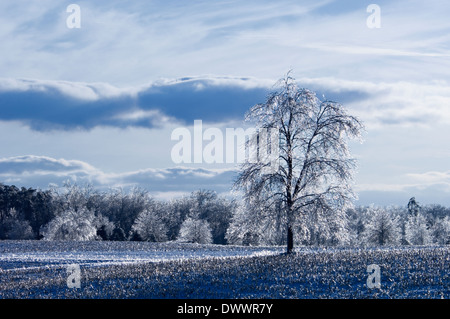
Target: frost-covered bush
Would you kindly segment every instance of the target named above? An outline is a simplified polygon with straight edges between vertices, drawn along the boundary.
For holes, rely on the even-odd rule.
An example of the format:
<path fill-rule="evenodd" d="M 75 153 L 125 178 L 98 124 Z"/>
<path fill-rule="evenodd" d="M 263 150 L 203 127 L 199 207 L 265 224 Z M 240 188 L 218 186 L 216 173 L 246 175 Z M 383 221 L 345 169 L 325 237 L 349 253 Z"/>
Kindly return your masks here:
<path fill-rule="evenodd" d="M 61 240 L 82 241 L 93 240 L 97 238 L 96 217 L 94 213 L 84 208 L 77 210 L 72 209 L 65 211 L 58 215 L 45 226 L 42 231 L 43 239 L 46 240 Z"/>
<path fill-rule="evenodd" d="M 156 210 L 152 209 L 147 209 L 140 213 L 136 219 L 132 227 L 132 231 L 134 234 L 139 236 L 141 240 L 155 242 L 162 242 L 167 241 L 167 236 L 168 228 L 164 223 Z"/>
<path fill-rule="evenodd" d="M 182 242 L 191 243 L 208 244 L 212 243 L 212 239 L 211 228 L 206 220 L 197 219 L 192 217 L 188 217 L 182 224 L 179 232 L 178 241 Z"/>

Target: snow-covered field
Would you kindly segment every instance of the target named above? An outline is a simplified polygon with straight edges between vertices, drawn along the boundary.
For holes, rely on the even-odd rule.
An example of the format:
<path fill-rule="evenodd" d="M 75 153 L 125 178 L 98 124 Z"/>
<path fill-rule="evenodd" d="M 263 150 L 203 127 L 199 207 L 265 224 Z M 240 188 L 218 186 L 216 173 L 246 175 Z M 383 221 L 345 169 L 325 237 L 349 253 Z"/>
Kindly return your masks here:
<path fill-rule="evenodd" d="M 206 245 L 179 243 L 120 242 L 106 241 L 89 241 L 85 242 L 63 241 L 0 241 L 0 271 L 14 271 L 35 268 L 43 268 L 60 267 L 70 264 L 77 264 L 84 267 L 129 264 L 147 262 L 162 262 L 172 260 L 178 260 L 198 258 L 218 258 L 260 256 L 280 253 L 284 251 L 284 247 L 250 247 Z"/>
<path fill-rule="evenodd" d="M 0 298 L 168 298 L 172 299 L 185 298 L 227 298 L 302 298 L 450 298 L 450 246 L 430 246 L 378 248 L 365 249 L 357 248 L 314 248 L 298 247 L 295 254 L 285 256 L 283 247 L 251 247 L 165 243 L 161 244 L 141 242 L 57 242 L 35 241 L 0 241 Z M 78 264 L 81 269 L 81 288 L 69 288 L 67 266 L 71 264 Z M 380 271 L 380 288 L 368 287 L 368 265 L 378 264 Z"/>

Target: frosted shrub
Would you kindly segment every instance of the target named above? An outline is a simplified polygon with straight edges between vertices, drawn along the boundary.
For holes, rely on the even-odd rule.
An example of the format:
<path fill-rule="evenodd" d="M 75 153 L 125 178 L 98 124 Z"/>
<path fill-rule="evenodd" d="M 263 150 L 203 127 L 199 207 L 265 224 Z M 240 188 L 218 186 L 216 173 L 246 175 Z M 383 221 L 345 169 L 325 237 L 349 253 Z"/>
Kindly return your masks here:
<path fill-rule="evenodd" d="M 132 232 L 138 235 L 141 239 L 145 241 L 158 242 L 162 242 L 167 241 L 167 234 L 168 230 L 166 226 L 161 219 L 154 210 L 147 209 L 140 213 L 136 219 L 132 227 Z"/>
<path fill-rule="evenodd" d="M 76 211 L 72 209 L 65 211 L 57 216 L 44 227 L 42 232 L 44 240 L 60 240 L 83 241 L 92 240 L 96 239 L 97 231 L 95 225 L 95 214 L 91 211 L 84 208 Z"/>
<path fill-rule="evenodd" d="M 181 226 L 179 234 L 178 240 L 182 242 L 195 243 L 204 244 L 208 244 L 212 243 L 212 238 L 211 229 L 208 222 L 204 220 L 192 218 L 193 217 L 188 217 Z"/>

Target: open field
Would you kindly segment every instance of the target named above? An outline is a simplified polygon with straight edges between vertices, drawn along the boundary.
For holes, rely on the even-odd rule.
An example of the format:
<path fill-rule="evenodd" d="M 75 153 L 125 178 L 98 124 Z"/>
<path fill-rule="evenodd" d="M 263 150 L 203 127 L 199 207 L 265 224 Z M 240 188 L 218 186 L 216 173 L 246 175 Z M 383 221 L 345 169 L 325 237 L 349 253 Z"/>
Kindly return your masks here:
<path fill-rule="evenodd" d="M 33 241 L 2 241 L 0 245 L 0 297 L 5 298 L 201 298 L 231 299 L 236 298 L 378 298 L 450 298 L 450 247 L 409 247 L 362 249 L 352 248 L 298 248 L 294 255 L 285 256 L 283 247 L 252 247 L 178 244 L 173 243 L 157 244 L 138 242 L 55 242 Z M 71 264 L 79 264 L 81 272 L 80 288 L 68 288 L 67 281 L 69 274 L 66 266 Z M 380 266 L 380 288 L 369 288 L 366 283 L 368 278 L 367 265 L 376 264 Z"/>

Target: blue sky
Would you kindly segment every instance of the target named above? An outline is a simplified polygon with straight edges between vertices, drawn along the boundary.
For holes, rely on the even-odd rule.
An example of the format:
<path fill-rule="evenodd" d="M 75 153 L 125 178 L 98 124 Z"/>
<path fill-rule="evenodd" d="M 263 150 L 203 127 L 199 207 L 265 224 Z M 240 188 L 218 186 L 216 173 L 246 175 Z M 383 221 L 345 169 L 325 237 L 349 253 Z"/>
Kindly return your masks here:
<path fill-rule="evenodd" d="M 201 119 L 205 127 L 241 127 L 244 114 L 254 104 L 262 102 L 274 83 L 291 68 L 300 85 L 339 102 L 365 123 L 364 144 L 351 142 L 351 150 L 359 165 L 354 186 L 362 204 L 405 205 L 410 197 L 415 196 L 419 202 L 450 205 L 450 58 L 450 6 L 444 1 L 242 1 L 58 1 L 54 0 L 0 2 L 0 179 L 3 183 L 45 188 L 52 184 L 60 185 L 66 180 L 106 187 L 139 185 L 146 188 L 156 196 L 167 198 L 201 188 L 214 189 L 227 194 L 235 167 L 228 164 L 187 164 L 180 167 L 172 162 L 170 155 L 175 142 L 169 138 L 176 127 L 191 128 L 194 120 Z M 81 8 L 81 28 L 69 29 L 66 24 L 67 6 L 73 2 Z M 381 8 L 381 28 L 368 28 L 366 21 L 370 14 L 365 10 L 373 2 Z"/>

